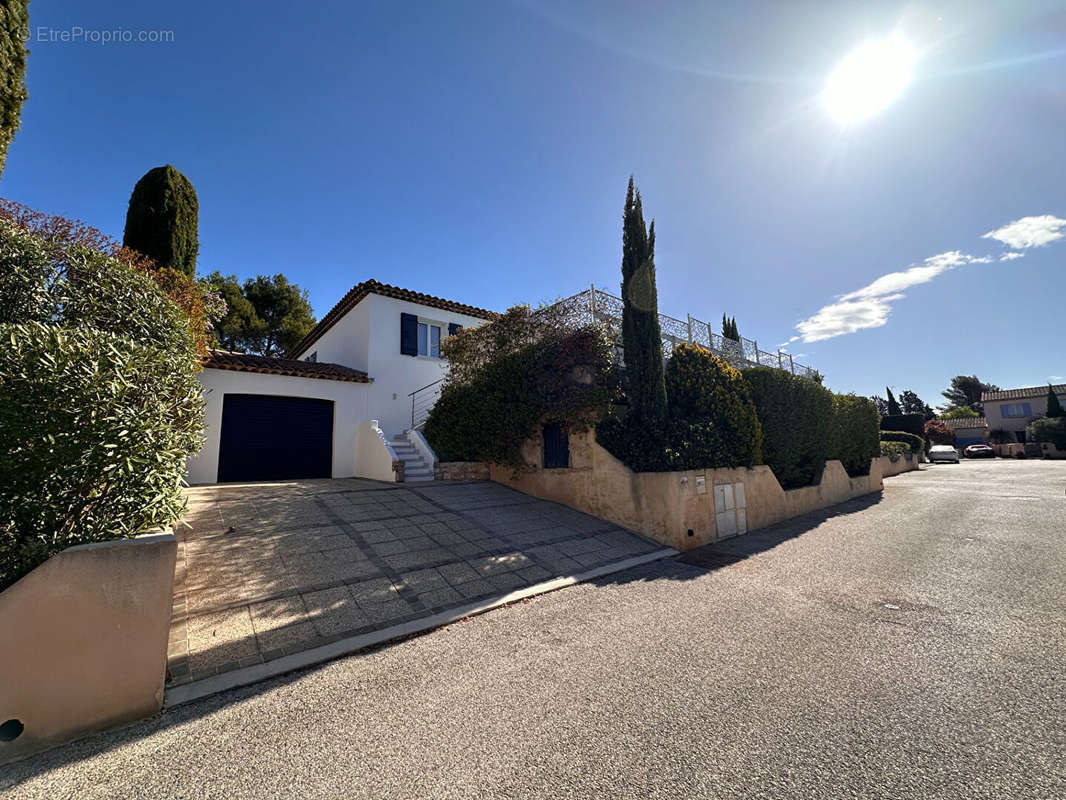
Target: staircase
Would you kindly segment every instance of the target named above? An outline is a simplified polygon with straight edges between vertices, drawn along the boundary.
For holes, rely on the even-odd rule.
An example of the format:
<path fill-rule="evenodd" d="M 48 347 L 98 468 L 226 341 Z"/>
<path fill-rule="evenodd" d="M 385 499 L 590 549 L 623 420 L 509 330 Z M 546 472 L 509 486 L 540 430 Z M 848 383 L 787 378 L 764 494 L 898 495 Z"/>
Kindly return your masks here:
<path fill-rule="evenodd" d="M 434 480 L 433 469 L 431 465 L 427 465 L 423 457 L 407 439 L 402 437 L 388 441 L 389 444 L 396 454 L 398 458 L 404 462 L 404 482 L 425 482 Z"/>

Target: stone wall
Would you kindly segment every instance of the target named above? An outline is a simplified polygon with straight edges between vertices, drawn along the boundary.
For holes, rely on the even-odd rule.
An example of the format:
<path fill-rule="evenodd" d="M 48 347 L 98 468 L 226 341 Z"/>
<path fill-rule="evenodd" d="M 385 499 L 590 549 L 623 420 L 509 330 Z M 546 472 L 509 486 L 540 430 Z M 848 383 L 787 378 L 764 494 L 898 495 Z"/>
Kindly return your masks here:
<path fill-rule="evenodd" d="M 489 465 L 482 462 L 438 462 L 434 469 L 434 476 L 436 480 L 490 480 L 490 475 Z"/>
<path fill-rule="evenodd" d="M 158 711 L 162 706 L 177 543 L 173 534 L 159 534 L 125 540 L 76 546 L 60 552 L 0 594 L 0 641 L 4 652 L 0 664 L 0 763 L 6 763 L 92 731 L 145 717 Z"/>
<path fill-rule="evenodd" d="M 850 478 L 838 460 L 827 461 L 819 484 L 785 491 L 769 467 L 694 470 L 658 473 L 634 473 L 595 442 L 594 431 L 570 434 L 570 467 L 565 469 L 516 468 L 492 464 L 491 479 L 533 496 L 552 500 L 641 533 L 676 549 L 689 549 L 772 524 L 882 489 L 884 476 L 918 468 L 918 461 L 911 456 L 892 463 L 888 457 L 872 458 L 870 475 Z M 527 442 L 522 454 L 528 464 L 543 464 L 539 435 Z"/>

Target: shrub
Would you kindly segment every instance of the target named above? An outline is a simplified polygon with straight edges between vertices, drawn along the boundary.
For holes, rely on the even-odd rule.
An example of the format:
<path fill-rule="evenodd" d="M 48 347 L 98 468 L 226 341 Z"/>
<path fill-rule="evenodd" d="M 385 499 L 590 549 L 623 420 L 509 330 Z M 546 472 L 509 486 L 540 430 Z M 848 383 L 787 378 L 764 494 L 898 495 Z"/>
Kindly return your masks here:
<path fill-rule="evenodd" d="M 879 439 L 883 442 L 897 442 L 905 444 L 909 449 L 911 453 L 918 454 L 922 453 L 925 448 L 925 441 L 922 437 L 902 431 L 887 431 L 881 430 Z"/>
<path fill-rule="evenodd" d="M 991 444 L 1007 444 L 1016 442 L 1016 438 L 1013 432 L 1000 428 L 989 430 L 988 439 Z"/>
<path fill-rule="evenodd" d="M 916 436 L 922 437 L 925 420 L 924 415 L 919 413 L 914 413 L 910 414 L 888 415 L 882 417 L 880 427 L 882 431 L 901 431 L 911 433 Z"/>
<path fill-rule="evenodd" d="M 0 218 L 0 381 L 0 447 L 6 455 L 0 465 L 0 590 L 53 554 L 74 544 L 128 537 L 150 527 L 176 521 L 183 506 L 180 488 L 187 456 L 201 445 L 202 399 L 195 375 L 200 362 L 186 316 L 151 278 L 114 259 L 78 244 L 58 245 L 33 234 L 8 218 Z"/>
<path fill-rule="evenodd" d="M 772 468 L 780 484 L 787 489 L 811 484 L 819 480 L 829 455 L 833 424 L 833 394 L 815 382 L 769 367 L 753 367 L 741 371 L 752 390 L 752 396 L 763 433 L 763 461 Z"/>
<path fill-rule="evenodd" d="M 910 446 L 902 442 L 880 441 L 880 452 L 882 456 L 890 456 L 893 461 L 897 461 L 899 457 L 907 454 L 911 452 Z"/>
<path fill-rule="evenodd" d="M 829 457 L 840 460 L 848 474 L 852 477 L 869 474 L 871 460 L 879 454 L 879 434 L 880 416 L 875 405 L 870 399 L 852 394 L 838 394 L 833 396 L 833 432 Z"/>
<path fill-rule="evenodd" d="M 523 466 L 521 447 L 542 422 L 558 422 L 571 429 L 584 429 L 602 416 L 615 389 L 611 346 L 598 327 L 572 329 L 543 327 L 529 321 L 530 309 L 513 309 L 505 316 L 481 328 L 465 330 L 445 339 L 444 350 L 453 368 L 424 426 L 426 438 L 442 460 L 469 460 Z M 521 339 L 493 326 L 515 322 L 523 332 L 538 331 L 539 339 L 520 345 Z M 484 345 L 493 341 L 507 344 L 492 359 Z"/>
<path fill-rule="evenodd" d="M 135 185 L 129 201 L 123 241 L 124 246 L 148 256 L 161 268 L 172 269 L 190 276 L 194 275 L 199 246 L 198 237 L 198 202 L 195 189 L 187 177 L 170 164 L 149 170 Z"/>
<path fill-rule="evenodd" d="M 1048 417 L 1035 420 L 1027 427 L 1027 439 L 1036 442 L 1050 442 L 1059 450 L 1066 450 L 1066 417 Z"/>
<path fill-rule="evenodd" d="M 939 444 L 952 445 L 955 441 L 955 432 L 944 423 L 938 420 L 930 420 L 925 423 L 923 430 L 924 437 L 929 444 Z"/>

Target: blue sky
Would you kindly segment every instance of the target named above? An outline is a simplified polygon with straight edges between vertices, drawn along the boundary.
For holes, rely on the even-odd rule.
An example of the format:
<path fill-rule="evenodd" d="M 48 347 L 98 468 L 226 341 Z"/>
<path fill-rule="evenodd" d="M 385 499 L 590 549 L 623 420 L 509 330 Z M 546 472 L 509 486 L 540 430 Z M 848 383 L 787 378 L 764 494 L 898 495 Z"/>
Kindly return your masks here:
<path fill-rule="evenodd" d="M 308 290 L 317 315 L 323 315 L 351 285 L 368 277 L 494 309 L 568 295 L 592 283 L 618 291 L 622 202 L 627 178 L 633 172 L 656 225 L 660 310 L 715 322 L 726 312 L 766 350 L 783 343 L 823 372 L 832 389 L 867 394 L 912 388 L 934 406 L 952 374 L 973 373 L 1005 387 L 1066 380 L 1062 343 L 1066 247 L 1066 10 L 1061 3 L 653 3 L 621 1 L 221 3 L 186 4 L 35 2 L 22 127 L 11 148 L 0 193 L 38 209 L 80 218 L 120 238 L 130 190 L 147 168 L 170 162 L 192 179 L 200 200 L 200 272 L 283 273 Z M 903 33 L 920 54 L 910 86 L 882 113 L 842 129 L 817 100 L 827 75 L 862 40 Z M 173 30 L 172 43 L 108 43 L 46 41 L 73 25 L 85 30 Z"/>

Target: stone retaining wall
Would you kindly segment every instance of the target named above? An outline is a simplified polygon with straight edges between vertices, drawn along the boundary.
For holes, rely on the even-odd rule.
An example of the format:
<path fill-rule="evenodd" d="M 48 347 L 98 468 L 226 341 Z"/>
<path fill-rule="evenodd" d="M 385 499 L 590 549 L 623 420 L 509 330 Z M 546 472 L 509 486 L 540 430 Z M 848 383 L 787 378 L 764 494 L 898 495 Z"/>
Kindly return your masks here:
<path fill-rule="evenodd" d="M 919 468 L 913 455 L 893 462 L 886 456 L 871 459 L 870 475 L 850 478 L 839 461 L 827 461 L 819 484 L 785 491 L 769 467 L 692 470 L 680 472 L 634 473 L 595 442 L 593 431 L 570 434 L 570 467 L 565 469 L 530 468 L 521 470 L 499 465 L 491 465 L 491 479 L 533 496 L 552 500 L 642 533 L 676 549 L 689 549 L 772 524 L 884 488 L 882 477 Z M 539 437 L 534 437 L 524 447 L 523 456 L 529 464 L 543 464 Z"/>
<path fill-rule="evenodd" d="M 489 464 L 481 462 L 438 462 L 434 469 L 434 476 L 436 480 L 490 480 Z"/>

